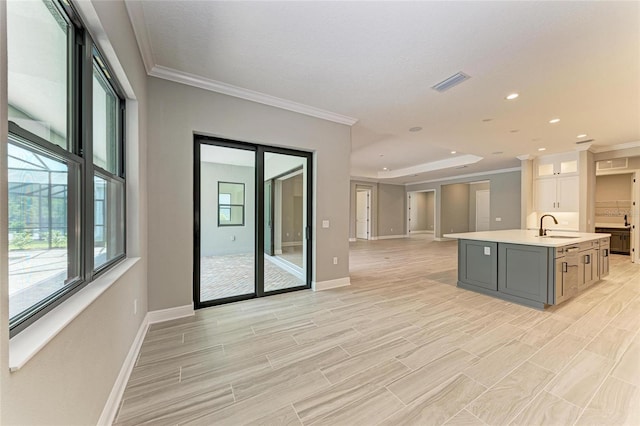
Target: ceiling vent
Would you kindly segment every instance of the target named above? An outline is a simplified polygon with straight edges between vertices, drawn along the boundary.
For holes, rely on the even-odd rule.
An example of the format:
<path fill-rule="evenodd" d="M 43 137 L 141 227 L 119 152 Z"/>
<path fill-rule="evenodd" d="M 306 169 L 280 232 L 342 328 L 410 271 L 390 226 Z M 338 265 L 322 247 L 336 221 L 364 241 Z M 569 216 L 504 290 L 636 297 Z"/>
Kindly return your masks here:
<path fill-rule="evenodd" d="M 431 88 L 439 92 L 443 92 L 471 78 L 470 76 L 462 72 L 459 72 L 438 83 Z"/>
<path fill-rule="evenodd" d="M 611 170 L 616 169 L 626 169 L 628 166 L 628 158 L 617 158 L 619 159 L 605 160 L 597 161 L 596 165 L 597 171 Z"/>

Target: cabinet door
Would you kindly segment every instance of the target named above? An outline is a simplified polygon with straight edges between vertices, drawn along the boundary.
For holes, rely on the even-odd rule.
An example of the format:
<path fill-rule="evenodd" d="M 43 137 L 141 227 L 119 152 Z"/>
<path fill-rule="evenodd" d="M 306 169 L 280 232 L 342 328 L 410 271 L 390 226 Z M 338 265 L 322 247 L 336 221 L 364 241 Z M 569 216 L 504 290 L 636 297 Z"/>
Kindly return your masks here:
<path fill-rule="evenodd" d="M 623 247 L 622 232 L 618 231 L 614 231 L 610 230 L 609 233 L 611 233 L 610 243 L 610 247 L 611 251 L 615 253 L 619 253 L 623 251 Z"/>
<path fill-rule="evenodd" d="M 536 182 L 535 194 L 536 202 L 536 210 L 540 212 L 550 212 L 556 210 L 556 178 L 545 178 L 541 179 L 537 179 Z"/>
<path fill-rule="evenodd" d="M 579 209 L 579 178 L 576 176 L 571 176 L 567 177 L 558 177 L 557 180 L 556 203 L 556 210 L 566 212 L 577 212 Z"/>
<path fill-rule="evenodd" d="M 540 302 L 547 303 L 549 269 L 553 264 L 549 264 L 549 253 L 546 247 L 499 243 L 498 248 L 498 290 L 504 293 Z"/>
<path fill-rule="evenodd" d="M 600 247 L 599 254 L 599 279 L 603 278 L 609 274 L 609 245 L 604 245 Z"/>
<path fill-rule="evenodd" d="M 578 287 L 580 291 L 597 281 L 597 270 L 595 253 L 595 249 L 591 249 L 580 252 L 580 266 L 582 270 L 581 278 L 579 282 L 579 287 Z"/>
<path fill-rule="evenodd" d="M 466 240 L 459 240 L 458 249 L 458 280 L 465 284 L 472 285 L 495 291 L 498 289 L 498 252 L 497 254 L 498 244 L 494 242 L 489 242 Z"/>

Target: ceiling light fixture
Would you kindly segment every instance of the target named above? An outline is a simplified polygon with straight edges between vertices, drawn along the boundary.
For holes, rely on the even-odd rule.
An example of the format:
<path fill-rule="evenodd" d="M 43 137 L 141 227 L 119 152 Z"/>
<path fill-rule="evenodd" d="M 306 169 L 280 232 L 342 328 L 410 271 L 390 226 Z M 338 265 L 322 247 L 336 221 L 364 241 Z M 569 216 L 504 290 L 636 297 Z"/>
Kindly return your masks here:
<path fill-rule="evenodd" d="M 538 148 L 538 151 L 544 151 L 547 149 L 543 147 L 542 148 Z"/>
<path fill-rule="evenodd" d="M 451 151 L 451 154 L 455 154 L 458 152 L 456 151 Z"/>
<path fill-rule="evenodd" d="M 422 130 L 422 127 L 416 127 L 418 126 L 414 127 L 413 127 L 408 130 L 411 132 L 417 132 Z"/>
<path fill-rule="evenodd" d="M 519 97 L 519 94 L 517 93 L 511 93 L 504 98 L 508 100 L 513 100 Z"/>
<path fill-rule="evenodd" d="M 582 138 L 587 137 L 587 134 L 580 134 L 575 137 L 579 138 Z"/>
<path fill-rule="evenodd" d="M 550 124 L 554 124 L 560 122 L 560 119 L 558 118 L 554 118 L 550 120 L 549 121 Z"/>
<path fill-rule="evenodd" d="M 384 171 L 388 171 L 388 168 L 387 167 L 383 167 L 383 168 Z"/>

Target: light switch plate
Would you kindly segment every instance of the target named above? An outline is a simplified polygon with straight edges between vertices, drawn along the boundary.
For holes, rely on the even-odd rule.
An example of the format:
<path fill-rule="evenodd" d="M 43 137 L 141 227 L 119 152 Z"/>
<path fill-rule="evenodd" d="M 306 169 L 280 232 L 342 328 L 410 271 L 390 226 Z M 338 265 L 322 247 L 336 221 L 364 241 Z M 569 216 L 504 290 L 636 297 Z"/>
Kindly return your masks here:
<path fill-rule="evenodd" d="M 491 253 L 490 247 L 484 247 L 484 255 L 490 255 Z"/>
<path fill-rule="evenodd" d="M 495 220 L 497 222 L 501 222 L 502 220 L 502 218 L 500 217 L 496 217 Z"/>
<path fill-rule="evenodd" d="M 322 223 L 322 228 L 328 228 L 330 227 L 330 223 L 329 220 L 323 220 Z"/>

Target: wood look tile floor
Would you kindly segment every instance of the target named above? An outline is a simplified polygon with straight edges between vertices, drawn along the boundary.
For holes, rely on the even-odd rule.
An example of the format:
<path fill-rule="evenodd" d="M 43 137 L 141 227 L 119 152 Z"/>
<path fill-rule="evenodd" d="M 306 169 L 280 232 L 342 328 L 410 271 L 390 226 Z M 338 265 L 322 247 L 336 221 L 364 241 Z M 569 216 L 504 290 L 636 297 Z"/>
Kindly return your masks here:
<path fill-rule="evenodd" d="M 457 249 L 456 242 L 434 242 L 429 237 L 351 243 L 351 286 L 316 293 L 307 290 L 199 310 L 195 316 L 150 326 L 127 386 L 116 420 L 117 425 L 372 425 L 485 424 L 541 425 L 640 424 L 640 265 L 630 263 L 628 256 L 612 256 L 610 276 L 573 299 L 543 312 L 456 288 Z"/>

